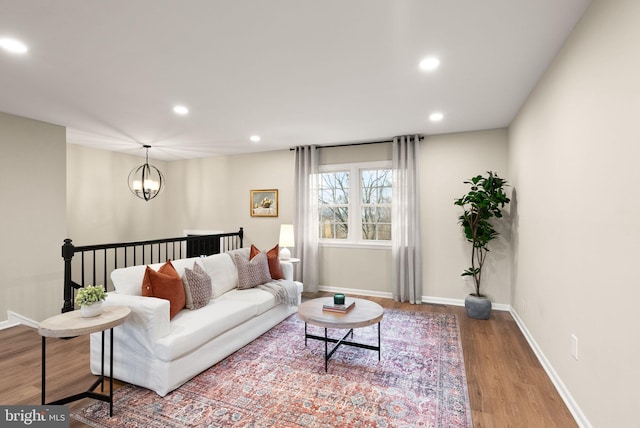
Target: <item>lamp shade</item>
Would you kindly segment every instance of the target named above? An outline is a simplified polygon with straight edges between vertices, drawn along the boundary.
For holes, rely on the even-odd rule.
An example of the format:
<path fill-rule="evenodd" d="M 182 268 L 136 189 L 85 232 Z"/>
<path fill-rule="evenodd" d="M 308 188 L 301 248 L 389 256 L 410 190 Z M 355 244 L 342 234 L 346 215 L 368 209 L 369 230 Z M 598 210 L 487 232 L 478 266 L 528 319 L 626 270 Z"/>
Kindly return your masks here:
<path fill-rule="evenodd" d="M 282 224 L 280 230 L 279 245 L 283 247 L 295 247 L 294 236 L 294 232 L 293 225 L 289 224 Z"/>
<path fill-rule="evenodd" d="M 281 248 L 280 253 L 280 258 L 287 261 L 291 256 L 290 250 L 286 247 L 295 247 L 293 224 L 282 224 L 280 229 L 279 244 Z"/>

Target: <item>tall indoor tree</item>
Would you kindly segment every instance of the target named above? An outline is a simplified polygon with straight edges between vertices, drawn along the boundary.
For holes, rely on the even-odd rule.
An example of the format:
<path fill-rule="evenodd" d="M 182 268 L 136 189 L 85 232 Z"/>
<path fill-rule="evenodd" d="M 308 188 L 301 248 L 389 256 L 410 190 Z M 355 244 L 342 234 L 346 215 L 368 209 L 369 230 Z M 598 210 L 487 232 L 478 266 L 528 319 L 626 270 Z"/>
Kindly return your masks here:
<path fill-rule="evenodd" d="M 488 171 L 486 176 L 478 175 L 463 183 L 470 185 L 470 188 L 466 194 L 455 200 L 454 204 L 463 207 L 463 213 L 458 219 L 463 229 L 466 240 L 472 244 L 471 253 L 471 266 L 463 272 L 461 276 L 469 276 L 473 278 L 476 291 L 471 296 L 478 298 L 485 298 L 480 291 L 482 276 L 482 272 L 486 257 L 489 251 L 488 244 L 499 235 L 492 223 L 492 219 L 503 217 L 502 209 L 511 201 L 503 188 L 509 184 L 492 171 Z M 469 308 L 466 300 L 465 305 L 470 316 L 483 319 L 488 318 L 491 307 L 490 301 L 485 299 L 488 304 L 488 312 L 485 313 L 487 303 L 481 303 L 485 307 L 477 317 L 473 313 L 469 313 Z"/>

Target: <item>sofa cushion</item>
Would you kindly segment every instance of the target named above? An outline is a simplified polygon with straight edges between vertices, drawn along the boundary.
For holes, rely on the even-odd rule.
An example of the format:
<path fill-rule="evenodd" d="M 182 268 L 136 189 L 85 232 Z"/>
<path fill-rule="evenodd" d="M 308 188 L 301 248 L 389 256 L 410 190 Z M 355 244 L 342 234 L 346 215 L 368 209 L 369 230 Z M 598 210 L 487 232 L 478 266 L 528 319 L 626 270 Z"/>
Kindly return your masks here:
<path fill-rule="evenodd" d="M 249 260 L 238 254 L 234 255 L 234 259 L 238 272 L 238 289 L 249 289 L 268 282 L 271 280 L 266 253 L 258 253 L 253 259 Z"/>
<path fill-rule="evenodd" d="M 193 269 L 185 268 L 185 273 L 183 277 L 186 304 L 185 305 L 188 309 L 195 310 L 203 307 L 208 303 L 211 298 L 212 294 L 211 278 L 197 262 L 194 262 Z"/>
<path fill-rule="evenodd" d="M 191 352 L 216 337 L 234 328 L 258 315 L 258 310 L 263 312 L 275 306 L 275 299 L 271 294 L 263 290 L 253 289 L 247 291 L 233 290 L 216 299 L 212 300 L 204 307 L 196 311 L 181 311 L 170 323 L 170 333 L 156 342 L 155 349 L 155 356 L 164 361 L 171 361 Z"/>
<path fill-rule="evenodd" d="M 170 311 L 169 318 L 173 319 L 177 313 L 181 311 L 185 306 L 185 294 L 183 282 L 180 276 L 172 264 L 169 260 L 159 268 L 157 272 L 147 265 L 142 283 L 142 288 L 141 292 L 143 296 L 150 297 L 155 297 L 169 300 L 170 304 Z"/>
<path fill-rule="evenodd" d="M 267 256 L 268 264 L 271 278 L 274 280 L 283 279 L 284 277 L 281 267 L 279 257 L 279 246 L 277 243 L 274 247 L 266 252 Z M 261 251 L 252 244 L 250 250 L 250 260 L 254 258 Z"/>
<path fill-rule="evenodd" d="M 237 289 L 225 294 L 216 300 L 220 304 L 225 305 L 227 301 L 242 301 L 254 305 L 255 309 L 255 316 L 258 316 L 268 311 L 277 305 L 275 296 L 267 291 L 256 287 L 243 290 Z"/>

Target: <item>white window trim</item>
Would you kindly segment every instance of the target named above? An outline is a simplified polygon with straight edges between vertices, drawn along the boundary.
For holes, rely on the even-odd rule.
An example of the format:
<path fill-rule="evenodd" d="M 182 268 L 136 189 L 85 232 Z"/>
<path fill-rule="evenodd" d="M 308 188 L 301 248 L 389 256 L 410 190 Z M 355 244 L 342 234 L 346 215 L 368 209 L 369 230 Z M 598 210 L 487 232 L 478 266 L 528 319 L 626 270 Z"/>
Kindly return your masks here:
<path fill-rule="evenodd" d="M 358 162 L 335 164 L 320 165 L 318 171 L 321 173 L 345 171 L 349 171 L 350 176 L 349 197 L 350 202 L 349 207 L 350 212 L 348 225 L 350 231 L 359 230 L 360 223 L 358 219 L 362 210 L 360 194 L 360 170 L 365 169 L 392 168 L 392 163 L 390 159 L 386 161 Z M 391 241 L 363 240 L 360 233 L 356 233 L 356 238 L 348 239 L 333 239 L 319 238 L 318 243 L 320 247 L 327 247 L 381 249 L 386 249 L 391 248 Z M 353 177 L 356 177 L 357 185 L 353 186 Z M 352 212 L 358 213 L 356 215 L 350 214 Z"/>

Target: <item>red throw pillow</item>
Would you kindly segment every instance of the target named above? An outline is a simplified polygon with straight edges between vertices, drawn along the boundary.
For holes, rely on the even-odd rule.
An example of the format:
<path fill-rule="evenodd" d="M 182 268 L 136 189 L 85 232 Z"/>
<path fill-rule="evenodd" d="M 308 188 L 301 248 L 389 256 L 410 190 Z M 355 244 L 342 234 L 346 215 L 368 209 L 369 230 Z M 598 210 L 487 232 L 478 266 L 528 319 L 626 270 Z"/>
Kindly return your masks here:
<path fill-rule="evenodd" d="M 269 269 L 272 279 L 276 280 L 284 278 L 280 264 L 279 257 L 279 246 L 277 243 L 276 246 L 268 251 L 267 252 L 267 257 Z M 251 247 L 249 260 L 253 259 L 256 255 L 260 253 L 260 250 L 252 244 Z"/>
<path fill-rule="evenodd" d="M 147 265 L 142 285 L 142 296 L 155 297 L 169 300 L 170 304 L 170 320 L 184 308 L 186 302 L 183 282 L 180 276 L 169 259 L 165 264 L 161 266 L 157 272 Z"/>

